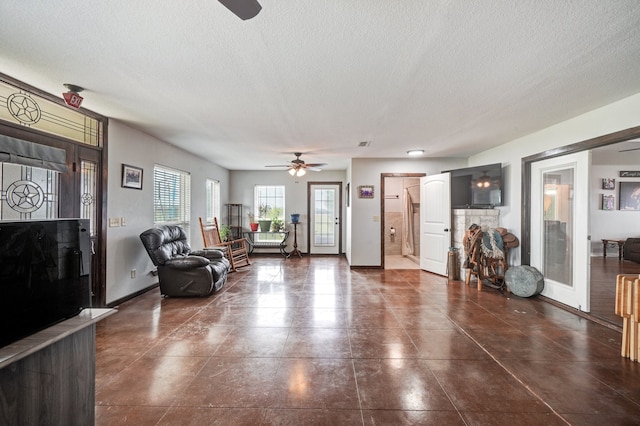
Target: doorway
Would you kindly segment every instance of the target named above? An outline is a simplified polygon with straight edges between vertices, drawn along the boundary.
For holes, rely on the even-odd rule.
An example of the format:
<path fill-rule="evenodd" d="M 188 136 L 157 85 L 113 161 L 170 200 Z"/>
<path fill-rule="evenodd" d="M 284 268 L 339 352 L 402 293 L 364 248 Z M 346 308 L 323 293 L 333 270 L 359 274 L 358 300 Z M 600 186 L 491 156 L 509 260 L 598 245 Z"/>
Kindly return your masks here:
<path fill-rule="evenodd" d="M 588 150 L 604 150 L 616 147 L 623 143 L 631 143 L 639 141 L 640 135 L 640 126 L 638 126 L 569 145 L 523 158 L 522 163 L 522 203 L 521 207 L 522 217 L 521 264 L 531 264 L 531 253 L 532 227 L 531 223 L 532 165 L 537 161 L 553 158 Z M 589 274 L 590 289 L 589 293 L 591 312 L 587 315 L 594 320 L 617 326 L 621 324 L 620 318 L 612 314 L 615 301 L 615 276 L 619 273 L 640 273 L 640 265 L 630 261 L 618 260 L 616 256 L 600 257 L 596 255 L 590 259 Z M 598 193 L 604 191 L 594 191 L 592 186 L 592 202 L 599 202 Z M 640 227 L 634 227 L 627 231 L 631 234 L 640 234 Z M 597 238 L 591 238 L 591 245 L 602 245 Z M 640 153 L 640 150 L 628 149 L 625 154 L 628 158 L 633 151 Z M 594 176 L 592 180 L 605 177 L 610 176 Z M 594 225 L 592 218 L 591 229 Z"/>
<path fill-rule="evenodd" d="M 420 269 L 420 208 L 421 202 L 420 179 L 424 174 L 406 173 L 408 174 L 382 174 L 381 190 L 382 194 L 381 200 L 382 234 L 381 238 L 382 254 L 382 268 L 387 269 Z"/>
<path fill-rule="evenodd" d="M 0 187 L 3 194 L 0 198 L 0 220 L 42 220 L 62 218 L 74 218 L 89 219 L 89 232 L 91 243 L 91 283 L 92 307 L 104 306 L 105 288 L 104 272 L 101 267 L 104 263 L 103 249 L 102 212 L 103 189 L 102 184 L 102 151 L 97 148 L 82 145 L 51 136 L 35 137 L 28 130 L 16 129 L 0 124 L 0 133 L 24 141 L 58 148 L 64 150 L 68 169 L 67 173 L 59 173 L 40 168 L 20 164 L 4 163 L 0 169 Z M 25 200 L 18 204 L 14 203 L 16 199 Z"/>
<path fill-rule="evenodd" d="M 589 219 L 589 179 L 590 151 L 583 151 L 578 153 L 536 162 L 532 165 L 531 186 L 532 190 L 531 207 L 531 265 L 537 268 L 545 276 L 544 296 L 585 312 L 589 312 Z"/>
<path fill-rule="evenodd" d="M 309 242 L 309 254 L 321 254 L 336 255 L 341 254 L 342 227 L 341 210 L 342 201 L 341 192 L 342 182 L 308 182 L 308 202 L 309 222 L 307 239 Z"/>

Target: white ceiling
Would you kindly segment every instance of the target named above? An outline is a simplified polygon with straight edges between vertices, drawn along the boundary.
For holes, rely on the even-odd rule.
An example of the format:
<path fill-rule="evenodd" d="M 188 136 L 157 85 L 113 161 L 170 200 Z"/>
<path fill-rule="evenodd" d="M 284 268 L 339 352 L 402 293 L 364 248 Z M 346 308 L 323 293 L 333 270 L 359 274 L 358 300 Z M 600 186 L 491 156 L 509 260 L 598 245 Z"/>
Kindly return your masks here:
<path fill-rule="evenodd" d="M 637 0 L 591 1 L 564 1 L 346 0 L 259 0 L 264 9 L 252 20 L 241 21 L 216 0 L 140 0 L 119 2 L 76 0 L 5 0 L 0 3 L 0 71 L 53 94 L 62 94 L 66 82 L 85 87 L 83 107 L 122 121 L 160 139 L 199 154 L 224 167 L 239 170 L 264 170 L 266 164 L 287 164 L 295 151 L 304 152 L 303 161 L 328 163 L 327 169 L 345 169 L 349 157 L 403 158 L 408 149 L 423 148 L 429 156 L 467 156 L 640 92 L 640 4 Z M 360 141 L 371 141 L 368 148 L 357 148 Z"/>

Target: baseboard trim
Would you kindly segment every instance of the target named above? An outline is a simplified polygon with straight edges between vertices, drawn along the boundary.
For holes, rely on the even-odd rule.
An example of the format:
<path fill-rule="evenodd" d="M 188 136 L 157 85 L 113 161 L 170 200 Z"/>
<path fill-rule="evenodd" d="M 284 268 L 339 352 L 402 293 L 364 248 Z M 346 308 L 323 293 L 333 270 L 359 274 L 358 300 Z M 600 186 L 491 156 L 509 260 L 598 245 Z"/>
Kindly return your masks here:
<path fill-rule="evenodd" d="M 594 322 L 611 329 L 622 333 L 622 328 L 616 325 L 585 312 L 583 312 L 577 309 L 561 303 L 542 295 L 537 296 L 543 301 L 547 303 L 551 304 L 564 310 L 586 319 Z"/>
<path fill-rule="evenodd" d="M 158 287 L 160 285 L 157 283 L 136 292 L 107 304 L 107 307 L 112 308 L 113 308 L 121 304 L 138 296 L 154 289 Z"/>

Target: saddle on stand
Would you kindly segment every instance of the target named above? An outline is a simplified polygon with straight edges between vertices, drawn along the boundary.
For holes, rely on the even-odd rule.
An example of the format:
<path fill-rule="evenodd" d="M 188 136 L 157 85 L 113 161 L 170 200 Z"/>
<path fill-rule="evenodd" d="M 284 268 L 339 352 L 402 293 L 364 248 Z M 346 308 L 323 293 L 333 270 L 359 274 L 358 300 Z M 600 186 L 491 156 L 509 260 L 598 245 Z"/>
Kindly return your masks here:
<path fill-rule="evenodd" d="M 472 275 L 476 276 L 478 291 L 482 290 L 483 283 L 493 288 L 502 290 L 506 288 L 504 275 L 508 267 L 507 261 L 509 248 L 517 247 L 519 243 L 518 238 L 503 228 L 489 228 L 483 229 L 476 224 L 472 224 L 465 233 L 463 244 L 465 252 L 465 258 L 464 267 L 467 271 L 465 282 L 469 286 Z"/>

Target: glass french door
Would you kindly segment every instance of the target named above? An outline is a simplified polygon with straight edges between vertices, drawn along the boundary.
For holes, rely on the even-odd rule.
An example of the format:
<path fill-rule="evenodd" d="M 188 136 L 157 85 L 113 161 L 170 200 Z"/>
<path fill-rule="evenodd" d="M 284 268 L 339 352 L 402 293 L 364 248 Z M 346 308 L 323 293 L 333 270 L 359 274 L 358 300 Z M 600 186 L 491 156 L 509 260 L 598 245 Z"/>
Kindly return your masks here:
<path fill-rule="evenodd" d="M 340 228 L 341 221 L 340 196 L 340 184 L 315 184 L 311 183 L 310 186 L 310 253 L 315 254 L 340 254 L 340 241 L 341 237 Z"/>
<path fill-rule="evenodd" d="M 101 183 L 101 153 L 94 149 L 83 147 L 76 147 L 76 170 L 74 182 L 74 196 L 77 200 L 76 204 L 78 218 L 89 219 L 90 234 L 92 253 L 92 272 L 91 281 L 93 306 L 103 306 L 106 296 L 104 283 L 100 272 L 103 246 L 101 235 L 101 193 L 100 189 Z"/>
<path fill-rule="evenodd" d="M 533 163 L 531 169 L 531 265 L 543 273 L 545 286 L 542 294 L 547 297 L 586 312 L 590 311 L 589 300 L 589 216 L 588 212 L 590 152 L 585 151 Z"/>

